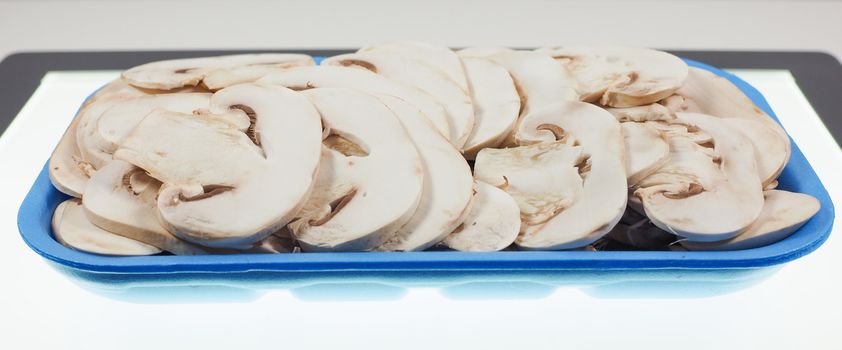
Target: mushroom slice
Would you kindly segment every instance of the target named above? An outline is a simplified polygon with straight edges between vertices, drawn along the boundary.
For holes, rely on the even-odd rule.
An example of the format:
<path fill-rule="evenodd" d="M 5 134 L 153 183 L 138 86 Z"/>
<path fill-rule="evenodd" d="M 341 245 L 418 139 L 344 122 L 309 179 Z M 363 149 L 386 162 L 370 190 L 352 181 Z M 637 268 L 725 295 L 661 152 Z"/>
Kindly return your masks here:
<path fill-rule="evenodd" d="M 112 160 L 112 155 L 127 136 L 147 114 L 158 108 L 181 113 L 192 113 L 195 109 L 208 109 L 211 93 L 179 93 L 177 94 L 168 94 L 152 95 L 120 100 L 115 102 L 100 114 L 94 113 L 89 113 L 85 115 L 77 132 L 77 141 L 83 158 L 97 169 Z"/>
<path fill-rule="evenodd" d="M 90 112 L 97 115 L 114 104 L 111 103 L 130 98 L 147 95 L 143 91 L 133 88 L 120 78 L 109 83 L 87 99 L 77 113 L 52 153 L 49 163 L 49 173 L 51 181 L 58 190 L 73 197 L 80 198 L 91 174 L 94 170 L 93 166 L 83 160 L 77 142 L 77 130 L 81 119 Z M 113 102 L 98 103 L 104 99 Z"/>
<path fill-rule="evenodd" d="M 423 250 L 441 241 L 459 225 L 470 208 L 473 189 L 473 180 L 470 167 L 457 150 L 441 135 L 435 131 L 416 107 L 395 97 L 386 95 L 378 97 L 398 118 L 406 130 L 409 138 L 417 150 L 424 170 L 422 195 L 416 211 L 405 225 L 400 227 L 396 234 L 376 249 L 383 251 L 412 251 Z"/>
<path fill-rule="evenodd" d="M 516 132 L 515 138 L 519 143 L 550 142 L 560 139 L 573 139 L 572 144 L 579 144 L 586 159 L 579 163 L 578 169 L 583 181 L 581 194 L 574 203 L 544 223 L 522 227 L 522 233 L 515 244 L 525 249 L 561 249 L 580 248 L 597 240 L 611 230 L 621 217 L 626 207 L 627 197 L 627 185 L 625 169 L 624 143 L 621 127 L 614 117 L 603 109 L 587 103 L 576 101 L 560 101 L 532 112 L 522 119 Z"/>
<path fill-rule="evenodd" d="M 639 106 L 654 103 L 668 96 L 681 87 L 688 75 L 688 66 L 680 58 L 665 52 L 650 49 L 607 46 L 589 46 L 582 47 L 545 48 L 538 50 L 550 55 L 563 64 L 577 81 L 577 90 L 582 101 L 589 102 L 598 102 L 603 105 L 614 107 L 626 107 Z"/>
<path fill-rule="evenodd" d="M 93 174 L 86 189 L 82 203 L 89 220 L 97 226 L 121 236 L 143 242 L 177 255 L 187 255 L 206 254 L 207 251 L 179 239 L 167 231 L 159 222 L 157 212 L 155 199 L 161 184 L 142 170 L 124 161 L 116 160 L 107 164 Z"/>
<path fill-rule="evenodd" d="M 553 141 L 531 145 L 501 149 L 485 148 L 478 153 L 474 168 L 476 179 L 501 188 L 514 198 L 520 209 L 521 220 L 527 225 L 538 225 L 546 222 L 570 206 L 582 196 L 582 179 L 577 168 L 584 160 L 581 147 L 574 147 L 564 141 Z"/>
<path fill-rule="evenodd" d="M 161 250 L 153 246 L 103 230 L 90 222 L 85 215 L 81 200 L 74 198 L 62 202 L 56 209 L 53 216 L 52 225 L 54 236 L 62 244 L 77 250 L 96 254 L 125 256 L 142 255 L 153 255 L 161 252 Z"/>
<path fill-rule="evenodd" d="M 284 253 L 290 253 L 294 252 L 296 247 L 287 227 L 285 227 L 280 230 L 272 234 L 260 241 L 250 248 L 244 251 L 246 253 L 259 253 L 263 254 Z"/>
<path fill-rule="evenodd" d="M 757 106 L 736 86 L 726 79 L 706 70 L 691 67 L 686 83 L 673 95 L 661 102 L 668 108 L 676 112 L 690 112 L 706 114 L 729 119 L 751 120 L 754 122 L 733 122 L 746 124 L 741 128 L 755 146 L 758 167 L 764 184 L 768 184 L 778 176 L 787 162 L 791 153 L 791 147 L 789 139 L 783 128 Z"/>
<path fill-rule="evenodd" d="M 115 159 L 125 160 L 143 169 L 163 183 L 157 200 L 159 215 L 168 230 L 183 239 L 208 247 L 233 248 L 251 245 L 279 229 L 292 219 L 310 192 L 319 161 L 322 130 L 318 112 L 303 95 L 282 87 L 253 84 L 240 84 L 218 91 L 211 97 L 209 114 L 191 115 L 157 109 L 146 116 L 114 154 Z M 232 114 L 251 122 L 243 123 L 232 122 Z"/>
<path fill-rule="evenodd" d="M 623 131 L 625 146 L 625 157 L 626 171 L 628 186 L 633 186 L 641 180 L 660 168 L 669 159 L 669 145 L 664 135 L 655 128 L 647 123 L 627 122 L 623 122 L 621 125 Z"/>
<path fill-rule="evenodd" d="M 466 78 L 466 68 L 458 56 L 450 49 L 446 47 L 436 46 L 425 43 L 405 41 L 391 42 L 368 46 L 357 51 L 360 53 L 383 53 L 396 54 L 419 60 L 432 67 L 434 67 L 443 73 L 463 90 L 467 92 L 471 92 L 469 82 Z"/>
<path fill-rule="evenodd" d="M 415 87 L 429 94 L 444 107 L 449 118 L 450 133 L 449 138 L 456 148 L 461 148 L 465 143 L 472 130 L 475 118 L 471 98 L 468 92 L 437 69 L 415 59 L 394 55 L 378 53 L 357 53 L 334 56 L 321 61 L 323 65 L 346 66 L 369 70 L 373 72 L 403 84 Z"/>
<path fill-rule="evenodd" d="M 521 100 L 520 118 L 526 115 L 532 110 L 559 101 L 576 100 L 577 96 L 575 88 L 575 82 L 560 63 L 552 59 L 552 57 L 544 53 L 529 51 L 517 51 L 499 48 L 469 48 L 457 52 L 463 58 L 476 57 L 489 59 L 507 69 L 513 79 Z"/>
<path fill-rule="evenodd" d="M 341 88 L 355 88 L 378 96 L 385 95 L 394 96 L 409 102 L 422 111 L 424 115 L 445 138 L 450 136 L 450 129 L 447 114 L 443 107 L 439 104 L 428 94 L 415 88 L 400 84 L 371 72 L 359 69 L 330 66 L 319 66 L 317 67 L 302 67 L 292 68 L 280 73 L 276 73 L 262 78 L 258 82 L 264 84 L 282 85 L 294 90 L 304 90 L 316 87 Z"/>
<path fill-rule="evenodd" d="M 681 245 L 690 250 L 735 250 L 755 248 L 771 244 L 784 239 L 796 231 L 808 220 L 819 211 L 820 205 L 817 199 L 808 195 L 778 190 L 764 191 L 765 202 L 758 218 L 749 228 L 733 238 L 724 241 L 714 242 L 698 242 L 682 241 Z"/>
<path fill-rule="evenodd" d="M 744 230 L 756 220 L 763 206 L 762 186 L 757 171 L 753 146 L 740 131 L 712 116 L 692 113 L 676 113 L 679 121 L 698 128 L 712 136 L 714 146 L 712 154 L 696 143 L 676 135 L 670 136 L 671 148 L 670 160 L 657 172 L 641 182 L 634 194 L 640 197 L 647 216 L 660 228 L 691 241 L 708 242 L 730 239 Z"/>
<path fill-rule="evenodd" d="M 394 113 L 375 97 L 355 90 L 334 88 L 319 88 L 303 92 L 318 109 L 330 132 L 325 141 L 318 177 L 313 192 L 296 220 L 288 226 L 304 251 L 357 251 L 374 249 L 390 239 L 414 214 L 421 198 L 424 171 L 418 153 Z"/>
<path fill-rule="evenodd" d="M 219 87 L 221 81 L 227 84 L 253 81 L 260 77 L 264 72 L 264 68 L 271 67 L 284 67 L 313 65 L 314 63 L 310 56 L 302 54 L 283 54 L 268 53 L 264 54 L 248 54 L 167 60 L 148 63 L 131 68 L 122 73 L 122 77 L 133 86 L 150 89 L 169 90 L 189 86 L 197 86 L 210 75 L 213 87 Z M 245 67 L 258 67 L 256 68 L 239 69 Z"/>
<path fill-rule="evenodd" d="M 616 117 L 619 122 L 630 122 L 665 121 L 671 121 L 675 119 L 675 117 L 671 110 L 660 104 L 655 103 L 641 106 L 618 108 L 606 108 L 606 110 Z"/>
<path fill-rule="evenodd" d="M 474 196 L 473 205 L 464 220 L 458 228 L 444 239 L 444 243 L 450 248 L 462 251 L 474 251 L 478 252 L 497 251 L 504 249 L 512 244 L 517 237 L 521 227 L 520 210 L 516 201 L 504 191 L 496 187 L 481 181 L 476 181 L 476 192 Z"/>
<path fill-rule="evenodd" d="M 487 59 L 467 57 L 463 59 L 465 70 L 471 89 L 474 106 L 475 124 L 463 148 L 466 159 L 474 159 L 478 151 L 487 147 L 498 147 L 515 127 L 521 105 L 519 96 L 513 80 L 505 68 Z"/>

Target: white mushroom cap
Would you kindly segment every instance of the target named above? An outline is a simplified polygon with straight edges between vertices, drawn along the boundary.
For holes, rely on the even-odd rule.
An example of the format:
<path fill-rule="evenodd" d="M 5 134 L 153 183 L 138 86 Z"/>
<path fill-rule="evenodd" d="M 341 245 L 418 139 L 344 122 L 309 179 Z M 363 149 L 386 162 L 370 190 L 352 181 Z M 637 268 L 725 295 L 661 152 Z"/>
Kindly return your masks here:
<path fill-rule="evenodd" d="M 318 165 L 322 132 L 319 114 L 303 95 L 282 87 L 251 84 L 240 84 L 221 90 L 212 95 L 210 113 L 197 116 L 159 110 L 152 112 L 139 124 L 114 154 L 115 159 L 122 159 L 138 166 L 163 183 L 157 200 L 159 214 L 169 231 L 186 240 L 210 247 L 233 247 L 248 246 L 264 238 L 290 221 L 303 203 L 311 189 Z M 227 115 L 234 114 L 252 123 L 233 123 Z"/>
<path fill-rule="evenodd" d="M 634 122 L 661 121 L 671 121 L 675 119 L 673 112 L 661 104 L 654 103 L 646 105 L 630 107 L 614 108 L 606 108 L 606 110 L 616 117 L 621 122 L 625 122 L 629 121 Z"/>
<path fill-rule="evenodd" d="M 583 181 L 582 194 L 573 204 L 543 224 L 524 227 L 516 243 L 524 249 L 566 249 L 582 247 L 600 238 L 612 229 L 622 216 L 627 202 L 627 187 L 623 135 L 620 125 L 611 114 L 600 108 L 587 103 L 576 101 L 563 101 L 548 105 L 525 116 L 518 127 L 514 138 L 520 143 L 549 142 L 570 137 L 581 146 L 583 154 L 588 158 L 579 168 Z"/>
<path fill-rule="evenodd" d="M 466 92 L 471 92 L 468 80 L 467 82 L 465 69 L 459 57 L 450 49 L 446 47 L 436 46 L 426 43 L 406 41 L 401 41 L 397 42 L 391 42 L 368 46 L 357 51 L 360 53 L 387 53 L 400 55 L 418 60 L 439 70 Z"/>
<path fill-rule="evenodd" d="M 521 227 L 520 212 L 517 202 L 506 192 L 496 187 L 480 181 L 476 181 L 476 191 L 471 209 L 458 229 L 444 239 L 444 243 L 450 248 L 462 251 L 499 251 L 511 245 L 517 237 Z"/>
<path fill-rule="evenodd" d="M 690 112 L 706 114 L 722 118 L 742 120 L 731 122 L 745 124 L 740 128 L 750 139 L 755 146 L 758 168 L 764 184 L 768 184 L 778 176 L 788 161 L 791 151 L 790 141 L 786 133 L 781 126 L 759 108 L 737 87 L 726 79 L 706 70 L 691 67 L 685 84 L 672 96 L 662 101 L 665 106 L 676 112 Z"/>
<path fill-rule="evenodd" d="M 784 239 L 796 231 L 808 220 L 819 211 L 820 205 L 817 199 L 808 195 L 777 190 L 764 191 L 765 200 L 762 211 L 755 222 L 749 228 L 733 238 L 724 241 L 712 242 L 698 242 L 682 241 L 681 245 L 690 250 L 737 250 L 754 248 L 771 244 Z"/>
<path fill-rule="evenodd" d="M 97 169 L 106 163 L 112 160 L 112 155 L 127 136 L 145 116 L 154 110 L 159 108 L 174 112 L 191 113 L 197 109 L 208 109 L 211 94 L 205 93 L 178 93 L 143 96 L 126 99 L 121 98 L 114 100 L 101 114 L 87 113 L 81 125 L 77 130 L 77 143 L 83 158 Z"/>
<path fill-rule="evenodd" d="M 581 147 L 574 147 L 563 141 L 553 141 L 524 146 L 501 149 L 486 148 L 479 152 L 474 166 L 475 176 L 477 180 L 502 188 L 514 199 L 520 208 L 521 218 L 525 225 L 538 225 L 546 222 L 562 211 L 567 209 L 582 196 L 582 181 L 577 168 L 584 159 Z"/>
<path fill-rule="evenodd" d="M 470 94 L 436 68 L 428 65 L 421 61 L 396 55 L 372 53 L 356 53 L 335 56 L 325 59 L 321 64 L 326 65 L 357 67 L 366 69 L 405 85 L 417 87 L 435 98 L 446 109 L 451 133 L 449 137 L 454 146 L 461 148 L 465 143 L 472 130 L 475 118 Z"/>
<path fill-rule="evenodd" d="M 189 86 L 195 86 L 202 82 L 208 76 L 220 75 L 213 78 L 212 81 L 216 81 L 215 88 L 219 82 L 226 81 L 226 83 L 239 82 L 246 82 L 259 77 L 254 75 L 255 71 L 247 69 L 231 73 L 230 69 L 245 66 L 264 66 L 287 67 L 315 64 L 310 56 L 301 54 L 280 54 L 268 53 L 266 54 L 249 54 L 169 60 L 152 62 L 131 68 L 122 73 L 122 77 L 134 86 L 151 89 L 169 90 Z M 245 73 L 237 78 L 231 76 L 237 72 Z M 224 70 L 218 73 L 214 70 Z"/>
<path fill-rule="evenodd" d="M 711 242 L 732 238 L 748 227 L 758 216 L 763 206 L 762 188 L 754 160 L 754 149 L 744 135 L 718 118 L 701 114 L 687 113 L 676 113 L 679 121 L 698 128 L 712 136 L 714 145 L 713 153 L 696 143 L 679 135 L 669 135 L 671 150 L 670 160 L 657 172 L 642 181 L 634 194 L 641 198 L 646 214 L 659 228 L 685 238 L 689 241 Z"/>
<path fill-rule="evenodd" d="M 423 250 L 437 243 L 449 234 L 460 224 L 470 208 L 473 190 L 473 181 L 470 167 L 457 150 L 431 126 L 416 107 L 395 97 L 384 95 L 378 97 L 397 117 L 407 131 L 407 135 L 417 149 L 424 170 L 423 191 L 418 207 L 407 223 L 402 226 L 393 237 L 376 249 L 384 251 L 412 251 Z"/>
<path fill-rule="evenodd" d="M 665 136 L 655 128 L 647 123 L 629 122 L 624 122 L 620 124 L 623 130 L 625 149 L 625 157 L 626 171 L 628 186 L 633 186 L 641 180 L 657 170 L 668 161 L 670 153 L 669 150 L 669 144 Z"/>
<path fill-rule="evenodd" d="M 86 216 L 80 200 L 75 198 L 63 202 L 56 208 L 52 221 L 53 232 L 57 240 L 64 245 L 82 251 L 96 254 L 129 256 L 138 255 L 153 255 L 161 252 L 161 250 L 153 246 L 103 230 L 90 222 Z"/>
<path fill-rule="evenodd" d="M 559 101 L 576 100 L 578 96 L 576 92 L 576 82 L 567 72 L 562 65 L 547 54 L 530 51 L 516 51 L 507 49 L 491 48 L 470 48 L 458 51 L 461 58 L 476 57 L 489 59 L 507 69 L 514 81 L 521 100 L 521 117 L 545 105 Z"/>
<path fill-rule="evenodd" d="M 124 161 L 116 160 L 107 164 L 92 175 L 84 194 L 83 205 L 88 218 L 94 224 L 116 234 L 143 242 L 177 255 L 193 255 L 208 253 L 203 249 L 192 245 L 175 237 L 160 224 L 158 217 L 155 198 L 161 183 L 149 176 L 142 170 Z"/>
<path fill-rule="evenodd" d="M 417 152 L 395 114 L 374 96 L 350 89 L 328 88 L 318 88 L 303 92 L 318 109 L 331 134 L 325 140 L 318 177 L 313 192 L 299 215 L 299 219 L 288 225 L 304 251 L 354 251 L 374 249 L 393 237 L 399 228 L 408 222 L 415 212 L 421 198 L 424 170 Z"/>
<path fill-rule="evenodd" d="M 547 48 L 538 50 L 552 56 L 561 62 L 577 81 L 577 88 L 581 101 L 598 102 L 603 105 L 615 107 L 627 107 L 644 105 L 656 102 L 668 96 L 681 87 L 688 75 L 688 66 L 679 58 L 665 52 L 648 49 L 608 46 L 590 46 L 584 47 Z"/>
<path fill-rule="evenodd" d="M 474 126 L 463 148 L 466 159 L 473 159 L 478 151 L 487 147 L 496 147 L 500 145 L 515 127 L 521 106 L 521 101 L 513 80 L 505 68 L 487 59 L 467 57 L 463 59 L 465 70 L 471 89 L 474 108 L 475 121 Z"/>
<path fill-rule="evenodd" d="M 371 72 L 359 69 L 331 66 L 319 66 L 317 67 L 302 67 L 292 68 L 280 73 L 276 73 L 262 78 L 258 82 L 262 84 L 269 84 L 285 86 L 294 90 L 304 90 L 316 87 L 355 88 L 377 96 L 386 95 L 398 97 L 412 104 L 423 112 L 424 116 L 429 120 L 442 135 L 449 138 L 450 132 L 447 111 L 428 94 L 416 88 L 400 84 Z"/>

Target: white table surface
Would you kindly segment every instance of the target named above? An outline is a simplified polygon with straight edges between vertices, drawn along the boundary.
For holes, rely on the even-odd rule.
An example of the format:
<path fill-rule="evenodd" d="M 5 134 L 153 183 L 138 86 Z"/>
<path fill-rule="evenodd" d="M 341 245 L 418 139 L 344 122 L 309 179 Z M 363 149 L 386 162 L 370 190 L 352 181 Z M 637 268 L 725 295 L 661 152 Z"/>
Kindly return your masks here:
<path fill-rule="evenodd" d="M 818 251 L 790 263 L 760 283 L 728 294 L 703 297 L 686 297 L 702 290 L 666 294 L 655 291 L 608 297 L 592 296 L 577 288 L 561 288 L 547 296 L 527 300 L 505 299 L 452 300 L 434 288 L 411 289 L 386 300 L 315 301 L 302 299 L 285 290 L 270 291 L 256 300 L 211 302 L 198 297 L 192 302 L 183 297 L 163 303 L 139 300 L 119 301 L 86 291 L 49 266 L 23 243 L 16 229 L 17 208 L 84 96 L 116 74 L 112 72 L 63 72 L 48 75 L 0 141 L 0 194 L 0 276 L 4 276 L 0 305 L 0 349 L 36 348 L 85 349 L 141 349 L 191 347 L 234 349 L 266 347 L 367 348 L 374 346 L 396 348 L 478 348 L 557 349 L 561 343 L 580 348 L 708 349 L 713 348 L 768 349 L 772 348 L 839 349 L 842 343 L 842 272 L 842 233 L 838 228 Z M 787 71 L 737 71 L 739 75 L 757 87 L 766 97 L 819 175 L 837 205 L 842 202 L 842 179 L 838 173 L 842 155 Z"/>

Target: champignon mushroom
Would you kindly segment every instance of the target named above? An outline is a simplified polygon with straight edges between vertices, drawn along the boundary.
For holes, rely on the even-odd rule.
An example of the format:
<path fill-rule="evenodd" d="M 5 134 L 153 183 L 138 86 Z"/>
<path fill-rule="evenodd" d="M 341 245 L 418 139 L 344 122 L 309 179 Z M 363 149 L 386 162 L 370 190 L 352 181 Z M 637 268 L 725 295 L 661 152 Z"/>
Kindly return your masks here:
<path fill-rule="evenodd" d="M 96 254 L 125 256 L 144 255 L 151 255 L 161 253 L 160 249 L 142 242 L 111 233 L 96 226 L 89 221 L 86 216 L 80 199 L 74 198 L 62 202 L 56 209 L 53 215 L 52 226 L 55 237 L 62 244 L 77 250 Z"/>
<path fill-rule="evenodd" d="M 174 112 L 191 113 L 195 110 L 208 108 L 211 94 L 205 93 L 180 93 L 176 94 L 165 94 L 144 96 L 127 99 L 117 99 L 101 113 L 85 113 L 77 130 L 77 143 L 83 159 L 95 168 L 99 168 L 111 160 L 113 154 L 126 137 L 144 117 L 154 110 L 159 108 Z"/>
<path fill-rule="evenodd" d="M 496 147 L 500 145 L 515 127 L 521 106 L 521 102 L 513 80 L 505 68 L 487 59 L 467 57 L 463 59 L 466 75 L 471 88 L 475 119 L 474 126 L 463 148 L 466 159 L 474 159 L 477 152 L 486 147 Z"/>
<path fill-rule="evenodd" d="M 423 112 L 424 116 L 429 120 L 442 135 L 449 138 L 450 130 L 447 113 L 431 96 L 418 89 L 397 83 L 391 80 L 368 71 L 344 67 L 326 66 L 319 66 L 315 67 L 298 67 L 289 69 L 282 72 L 269 75 L 259 80 L 258 83 L 284 86 L 294 90 L 304 90 L 315 87 L 355 88 L 377 96 L 384 95 L 395 96 L 412 104 Z"/>
<path fill-rule="evenodd" d="M 676 112 L 690 112 L 706 114 L 722 118 L 742 120 L 739 122 L 731 121 L 735 124 L 739 123 L 744 124 L 741 129 L 751 140 L 755 146 L 758 168 L 764 184 L 768 184 L 778 176 L 788 161 L 791 151 L 790 141 L 786 133 L 779 124 L 759 108 L 736 86 L 726 79 L 706 70 L 691 67 L 685 84 L 670 97 L 660 102 L 668 108 Z"/>
<path fill-rule="evenodd" d="M 517 237 L 521 227 L 520 210 L 516 201 L 504 191 L 496 187 L 481 181 L 476 181 L 474 199 L 471 209 L 459 227 L 452 233 L 445 238 L 443 242 L 450 248 L 462 251 L 474 251 L 478 252 L 497 251 L 504 249 L 512 244 Z"/>
<path fill-rule="evenodd" d="M 82 203 L 89 220 L 97 226 L 110 232 L 148 244 L 177 255 L 186 255 L 207 254 L 206 250 L 190 244 L 174 236 L 160 224 L 156 207 L 156 197 L 161 184 L 142 170 L 121 160 L 114 160 L 93 173 L 84 194 Z"/>
<path fill-rule="evenodd" d="M 554 60 L 547 54 L 530 51 L 517 51 L 499 48 L 468 48 L 457 52 L 463 58 L 475 57 L 488 59 L 502 66 L 508 70 L 514 82 L 521 100 L 521 108 L 519 116 L 523 117 L 533 110 L 558 101 L 576 100 L 577 96 L 575 88 L 575 82 L 560 63 Z"/>
<path fill-rule="evenodd" d="M 400 55 L 421 61 L 428 65 L 437 69 L 443 73 L 451 80 L 457 84 L 463 91 L 470 92 L 470 85 L 466 76 L 466 69 L 458 56 L 450 49 L 446 47 L 436 46 L 425 43 L 406 41 L 384 43 L 365 47 L 357 51 L 360 53 L 387 53 Z"/>
<path fill-rule="evenodd" d="M 412 251 L 423 250 L 437 243 L 449 234 L 460 224 L 470 208 L 472 199 L 473 185 L 471 170 L 466 161 L 452 145 L 430 125 L 416 107 L 393 96 L 384 95 L 378 97 L 398 118 L 406 130 L 409 138 L 416 147 L 424 170 L 423 191 L 417 209 L 407 223 L 400 227 L 395 235 L 376 249 L 383 251 Z"/>
<path fill-rule="evenodd" d="M 761 213 L 752 225 L 735 237 L 724 241 L 712 242 L 700 242 L 682 241 L 681 245 L 690 250 L 737 250 L 754 248 L 771 244 L 786 238 L 797 230 L 808 220 L 819 211 L 820 205 L 817 199 L 809 195 L 778 190 L 770 190 L 764 192 L 765 201 Z"/>
<path fill-rule="evenodd" d="M 762 186 L 757 171 L 753 146 L 742 133 L 713 116 L 691 113 L 677 113 L 678 121 L 697 128 L 712 136 L 713 150 L 677 133 L 668 134 L 671 153 L 669 161 L 662 168 L 639 183 L 635 195 L 640 197 L 647 216 L 660 228 L 691 241 L 708 242 L 725 240 L 734 237 L 756 220 L 763 206 Z"/>
<path fill-rule="evenodd" d="M 541 225 L 568 208 L 582 196 L 582 179 L 577 168 L 585 159 L 581 147 L 575 147 L 566 142 L 570 139 L 502 149 L 485 148 L 478 153 L 474 168 L 476 179 L 501 188 L 515 200 L 520 209 L 520 215 L 525 227 L 529 225 Z"/>
<path fill-rule="evenodd" d="M 516 242 L 523 249 L 561 249 L 580 248 L 597 240 L 611 230 L 621 217 L 626 207 L 627 193 L 623 134 L 620 125 L 614 117 L 603 109 L 587 103 L 576 101 L 561 101 L 543 107 L 530 113 L 522 119 L 516 131 L 515 139 L 520 144 L 572 139 L 572 144 L 580 146 L 586 159 L 579 163 L 578 170 L 583 182 L 581 194 L 574 203 L 542 224 L 526 226 L 522 228 L 522 233 Z"/>
<path fill-rule="evenodd" d="M 623 122 L 621 125 L 623 132 L 625 148 L 625 164 L 628 186 L 633 186 L 641 180 L 660 168 L 669 159 L 669 144 L 665 136 L 654 127 L 647 123 L 629 122 Z"/>
<path fill-rule="evenodd" d="M 298 211 L 311 189 L 319 161 L 322 130 L 318 112 L 303 95 L 282 87 L 253 84 L 240 84 L 220 90 L 211 97 L 209 114 L 191 115 L 157 109 L 143 119 L 114 154 L 114 158 L 125 160 L 141 168 L 163 183 L 157 199 L 159 216 L 169 231 L 186 240 L 209 247 L 226 248 L 249 246 L 276 231 L 290 221 Z M 244 124 L 232 122 L 232 114 L 248 122 Z"/>
<path fill-rule="evenodd" d="M 436 131 L 418 107 L 400 97 L 401 90 L 383 88 L 392 85 L 384 78 L 369 72 L 348 68 L 324 67 L 298 68 L 264 78 L 261 82 L 278 84 L 289 87 L 306 86 L 310 88 L 337 87 L 356 88 L 375 95 L 392 110 L 406 130 L 408 136 L 415 146 L 423 164 L 424 172 L 424 181 L 422 198 L 412 218 L 387 242 L 376 248 L 377 250 L 396 251 L 423 250 L 439 241 L 448 234 L 461 222 L 461 218 L 466 212 L 471 199 L 472 185 L 471 171 L 467 163 L 446 138 Z"/>
<path fill-rule="evenodd" d="M 628 107 L 644 105 L 656 102 L 668 96 L 681 87 L 688 75 L 688 66 L 679 58 L 668 53 L 649 49 L 607 46 L 589 46 L 582 47 L 545 48 L 537 50 L 550 55 L 563 64 L 577 82 L 577 90 L 581 100 L 587 102 L 597 102 L 605 106 L 618 107 Z"/>
<path fill-rule="evenodd" d="M 313 191 L 297 218 L 289 227 L 303 251 L 357 251 L 374 249 L 390 239 L 414 214 L 421 198 L 424 170 L 417 152 L 400 122 L 392 111 L 374 96 L 356 90 L 336 88 L 320 88 L 303 91 L 317 108 L 330 132 L 325 139 L 318 177 Z"/>
<path fill-rule="evenodd" d="M 150 89 L 169 90 L 189 86 L 197 86 L 210 76 L 210 81 L 205 83 L 210 89 L 216 89 L 232 84 L 254 81 L 265 74 L 270 67 L 287 68 L 285 67 L 314 65 L 312 57 L 302 54 L 282 54 L 268 53 L 266 54 L 249 54 L 194 58 L 167 60 L 148 63 L 131 68 L 122 73 L 122 77 L 131 84 L 138 87 Z M 239 67 L 253 67 L 251 68 L 237 68 Z"/>
<path fill-rule="evenodd" d="M 636 122 L 659 121 L 671 121 L 675 119 L 674 113 L 667 108 L 660 104 L 655 103 L 646 105 L 630 107 L 616 108 L 606 108 L 606 110 L 616 117 L 621 122 Z"/>
<path fill-rule="evenodd" d="M 109 83 L 87 99 L 77 113 L 52 153 L 49 163 L 49 173 L 51 181 L 58 191 L 80 199 L 90 175 L 96 169 L 88 162 L 84 161 L 79 149 L 77 141 L 77 132 L 79 124 L 83 117 L 90 114 L 98 115 L 118 101 L 146 95 L 146 93 L 131 86 L 120 78 Z"/>
<path fill-rule="evenodd" d="M 474 114 L 472 102 L 469 93 L 436 68 L 429 66 L 421 61 L 410 58 L 394 55 L 378 53 L 355 53 L 330 57 L 322 61 L 322 65 L 344 66 L 365 69 L 391 79 L 402 84 L 415 87 L 434 97 L 444 108 L 447 112 L 450 131 L 449 139 L 458 148 L 462 147 L 470 134 L 474 124 Z"/>

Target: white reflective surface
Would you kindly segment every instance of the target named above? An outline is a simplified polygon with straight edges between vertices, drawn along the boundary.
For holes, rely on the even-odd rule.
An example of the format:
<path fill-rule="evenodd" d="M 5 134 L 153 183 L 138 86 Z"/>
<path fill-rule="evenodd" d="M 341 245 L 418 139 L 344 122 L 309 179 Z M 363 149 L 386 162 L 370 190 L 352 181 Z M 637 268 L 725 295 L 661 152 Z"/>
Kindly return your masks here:
<path fill-rule="evenodd" d="M 0 257 L 0 275 L 4 278 L 0 303 L 0 348 L 122 349 L 195 348 L 239 349 L 265 347 L 407 348 L 558 349 L 561 344 L 576 348 L 645 347 L 650 349 L 771 348 L 838 348 L 842 321 L 842 234 L 837 226 L 829 240 L 815 252 L 789 264 L 757 284 L 729 294 L 699 298 L 685 296 L 705 294 L 703 289 L 669 294 L 640 292 L 599 298 L 576 288 L 563 288 L 535 299 L 500 299 L 456 300 L 435 289 L 413 289 L 381 296 L 386 300 L 366 301 L 366 291 L 355 293 L 357 300 L 314 301 L 280 289 L 250 300 L 211 303 L 188 291 L 164 304 L 141 299 L 131 302 L 114 300 L 84 290 L 53 269 L 25 245 L 16 230 L 17 208 L 81 102 L 95 89 L 116 76 L 118 72 L 52 72 L 46 78 L 0 141 Z M 842 203 L 842 153 L 829 135 L 787 71 L 736 71 L 763 93 L 821 178 L 835 203 Z M 524 297 L 536 297 L 525 290 Z"/>

